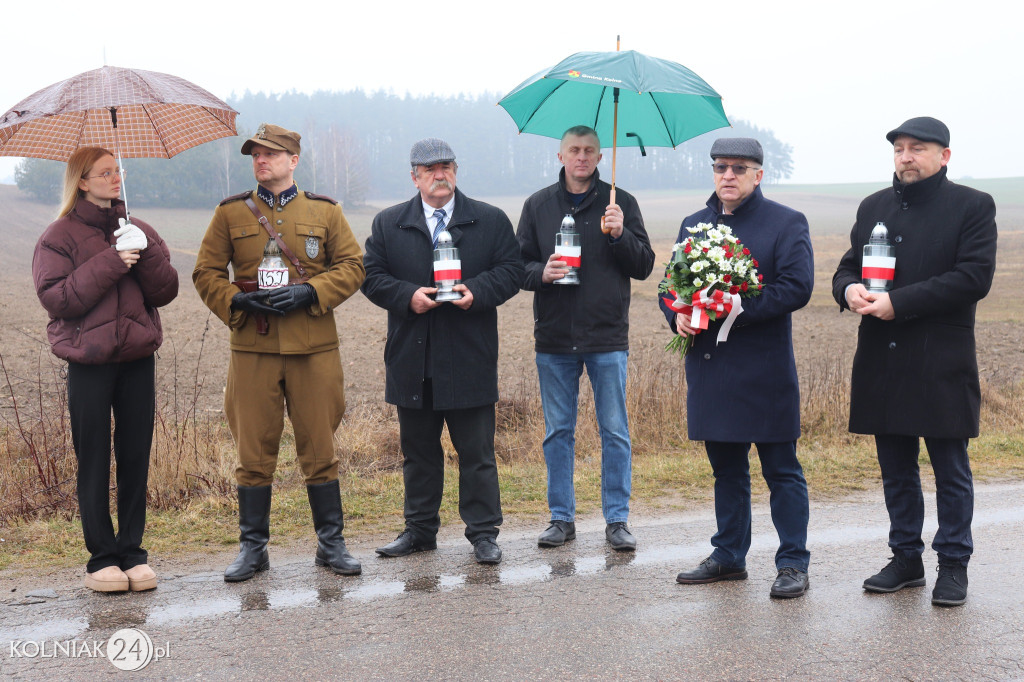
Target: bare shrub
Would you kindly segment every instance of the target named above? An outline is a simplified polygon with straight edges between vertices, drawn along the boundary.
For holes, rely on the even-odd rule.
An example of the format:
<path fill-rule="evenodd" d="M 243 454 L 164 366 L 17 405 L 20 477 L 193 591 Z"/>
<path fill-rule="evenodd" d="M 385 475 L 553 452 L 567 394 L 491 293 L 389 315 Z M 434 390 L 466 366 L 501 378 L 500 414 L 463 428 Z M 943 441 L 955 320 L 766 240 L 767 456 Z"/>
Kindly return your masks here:
<path fill-rule="evenodd" d="M 342 472 L 355 472 L 372 475 L 373 473 L 400 470 L 402 466 L 402 460 L 396 407 L 383 402 L 377 403 L 363 403 L 349 409 L 335 437 L 336 450 Z"/>

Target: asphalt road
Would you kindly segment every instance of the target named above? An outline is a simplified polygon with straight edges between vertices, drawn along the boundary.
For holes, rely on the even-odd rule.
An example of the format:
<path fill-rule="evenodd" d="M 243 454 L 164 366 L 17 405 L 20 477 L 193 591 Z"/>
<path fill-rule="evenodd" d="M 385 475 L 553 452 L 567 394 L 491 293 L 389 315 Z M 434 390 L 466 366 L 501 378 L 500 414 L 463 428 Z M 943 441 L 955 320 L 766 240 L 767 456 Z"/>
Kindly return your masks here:
<path fill-rule="evenodd" d="M 219 571 L 174 573 L 165 568 L 156 592 L 100 596 L 74 584 L 45 593 L 46 585 L 25 584 L 0 604 L 0 677 L 7 679 L 85 679 L 129 675 L 139 678 L 276 679 L 301 676 L 305 679 L 675 679 L 1024 680 L 1024 482 L 978 485 L 968 604 L 959 608 L 932 607 L 929 599 L 935 576 L 935 553 L 925 552 L 928 586 L 889 595 L 864 593 L 860 583 L 888 561 L 886 518 L 880 492 L 847 500 L 812 503 L 810 592 L 798 600 L 770 600 L 776 538 L 765 503 L 756 505 L 748 581 L 698 586 L 676 585 L 674 575 L 708 555 L 715 521 L 709 508 L 670 517 L 632 519 L 640 545 L 636 554 L 614 552 L 605 545 L 601 520 L 578 524 L 578 540 L 561 548 L 540 550 L 534 541 L 541 528 L 498 538 L 506 556 L 498 567 L 475 565 L 469 543 L 451 533 L 436 551 L 388 561 L 377 558 L 370 547 L 354 547 L 365 571 L 361 577 L 342 578 L 312 566 L 312 556 L 277 556 L 271 547 L 272 569 L 245 583 L 225 585 Z M 112 634 L 127 627 L 142 630 L 153 643 L 129 650 L 130 637 L 105 647 Z M 156 656 L 139 672 L 122 672 L 101 655 L 120 645 L 121 665 L 138 665 L 147 651 Z M 934 533 L 934 505 L 929 505 L 926 535 Z"/>

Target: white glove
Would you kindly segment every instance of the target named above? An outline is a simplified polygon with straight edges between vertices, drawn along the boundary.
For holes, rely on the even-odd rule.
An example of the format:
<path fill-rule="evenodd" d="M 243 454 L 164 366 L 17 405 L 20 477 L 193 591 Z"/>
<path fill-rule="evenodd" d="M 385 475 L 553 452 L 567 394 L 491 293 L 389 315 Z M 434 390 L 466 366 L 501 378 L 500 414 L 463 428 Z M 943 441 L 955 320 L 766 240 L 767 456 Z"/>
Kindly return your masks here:
<path fill-rule="evenodd" d="M 123 218 L 119 218 L 120 228 L 114 232 L 114 236 L 118 238 L 116 242 L 116 251 L 142 250 L 146 249 L 148 245 L 148 241 L 146 235 L 141 229 L 127 221 Z"/>

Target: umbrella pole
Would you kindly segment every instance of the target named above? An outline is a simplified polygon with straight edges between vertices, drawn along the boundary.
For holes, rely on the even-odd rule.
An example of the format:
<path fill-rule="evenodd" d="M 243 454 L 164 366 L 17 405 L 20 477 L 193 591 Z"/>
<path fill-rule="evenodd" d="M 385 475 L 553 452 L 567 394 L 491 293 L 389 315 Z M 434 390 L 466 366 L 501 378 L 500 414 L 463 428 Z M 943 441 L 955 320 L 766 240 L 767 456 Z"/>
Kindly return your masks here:
<path fill-rule="evenodd" d="M 619 88 L 614 88 L 613 92 L 614 102 L 613 127 L 612 171 L 610 197 L 610 204 L 616 204 L 616 173 L 617 131 L 617 120 L 619 97 Z M 601 229 L 603 233 L 609 233 L 611 229 L 606 229 L 603 215 L 601 221 Z"/>
<path fill-rule="evenodd" d="M 121 180 L 121 190 L 125 207 L 126 217 L 126 221 L 130 223 L 130 213 L 128 209 L 124 168 L 122 159 L 117 122 L 116 107 L 109 108 L 113 128 L 114 130 L 118 164 Z"/>

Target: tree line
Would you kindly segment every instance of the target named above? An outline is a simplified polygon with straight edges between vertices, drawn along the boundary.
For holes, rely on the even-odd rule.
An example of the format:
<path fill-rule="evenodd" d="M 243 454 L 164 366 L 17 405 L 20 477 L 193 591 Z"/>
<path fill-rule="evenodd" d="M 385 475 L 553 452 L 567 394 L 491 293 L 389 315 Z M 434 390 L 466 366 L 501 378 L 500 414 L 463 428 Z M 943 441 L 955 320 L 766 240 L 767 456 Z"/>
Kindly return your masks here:
<path fill-rule="evenodd" d="M 239 112 L 238 137 L 226 138 L 193 148 L 171 159 L 127 159 L 124 183 L 131 206 L 212 206 L 225 197 L 254 187 L 250 160 L 239 153 L 242 140 L 250 137 L 261 122 L 270 122 L 301 133 L 302 159 L 295 175 L 299 188 L 325 194 L 351 206 L 362 206 L 371 198 L 409 197 L 415 192 L 409 177 L 408 153 L 412 143 L 425 137 L 442 137 L 450 143 L 458 157 L 460 186 L 472 195 L 524 195 L 554 181 L 559 171 L 556 140 L 517 132 L 511 118 L 496 103 L 502 95 L 495 93 L 449 96 L 397 96 L 392 93 L 355 91 L 269 94 L 247 92 L 226 101 Z M 618 149 L 616 181 L 626 189 L 675 189 L 708 187 L 710 146 L 719 136 L 750 136 L 759 139 L 765 150 L 765 182 L 773 183 L 792 175 L 791 147 L 776 138 L 772 132 L 741 120 L 732 120 L 733 128 L 712 131 L 675 148 L 648 148 L 646 157 L 635 146 Z M 65 164 L 41 159 L 25 159 L 16 166 L 15 179 L 20 189 L 42 202 L 58 202 Z M 606 179 L 610 172 L 610 153 L 608 149 L 601 167 Z"/>

